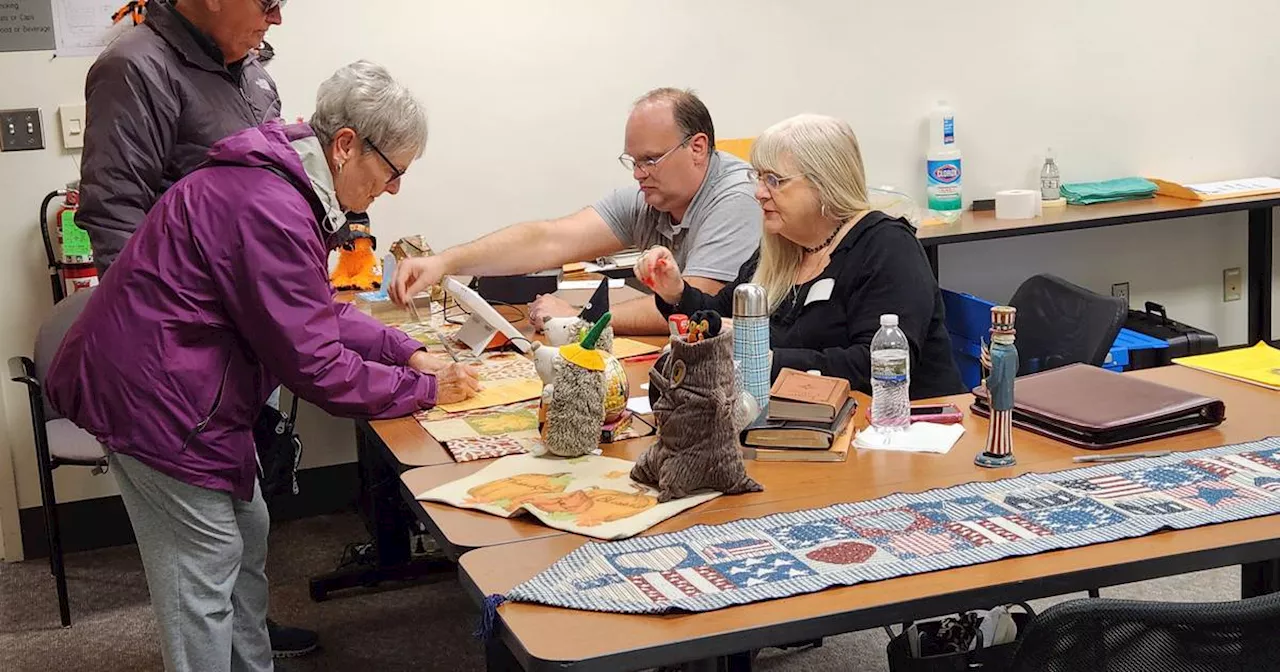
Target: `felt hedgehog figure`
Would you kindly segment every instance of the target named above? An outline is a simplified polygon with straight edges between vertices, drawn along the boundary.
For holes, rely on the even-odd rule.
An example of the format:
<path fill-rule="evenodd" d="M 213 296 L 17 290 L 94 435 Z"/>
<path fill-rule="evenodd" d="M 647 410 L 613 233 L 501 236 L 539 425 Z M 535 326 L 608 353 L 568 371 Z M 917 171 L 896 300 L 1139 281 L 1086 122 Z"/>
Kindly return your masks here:
<path fill-rule="evenodd" d="M 542 437 L 549 453 L 563 457 L 578 457 L 594 451 L 599 445 L 601 428 L 605 415 L 605 374 L 606 362 L 602 352 L 596 349 L 599 338 L 611 319 L 611 314 L 606 313 L 578 343 L 560 347 L 560 363 L 555 367 L 554 383 L 543 397 L 546 404 L 546 422 L 542 430 Z"/>

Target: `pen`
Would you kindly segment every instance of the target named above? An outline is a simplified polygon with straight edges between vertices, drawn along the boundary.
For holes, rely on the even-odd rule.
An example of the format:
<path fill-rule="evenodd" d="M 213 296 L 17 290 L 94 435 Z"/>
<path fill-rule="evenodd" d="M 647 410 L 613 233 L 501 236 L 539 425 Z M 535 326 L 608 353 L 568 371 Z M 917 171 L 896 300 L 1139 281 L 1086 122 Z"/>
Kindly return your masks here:
<path fill-rule="evenodd" d="M 1127 453 L 1104 455 L 1095 455 L 1077 456 L 1073 458 L 1073 462 L 1078 463 L 1110 462 L 1128 460 L 1128 459 L 1161 457 L 1169 455 L 1173 451 L 1166 450 L 1162 451 L 1154 451 L 1131 453 Z"/>
<path fill-rule="evenodd" d="M 433 329 L 432 330 L 453 362 L 458 363 L 459 359 L 448 342 L 445 336 L 437 330 Z M 415 303 L 412 298 L 408 305 L 413 318 L 416 323 L 425 326 L 430 327 L 430 325 L 423 323 Z"/>
<path fill-rule="evenodd" d="M 634 363 L 638 363 L 658 360 L 662 353 L 651 353 L 653 354 L 640 355 L 623 359 L 622 362 Z"/>

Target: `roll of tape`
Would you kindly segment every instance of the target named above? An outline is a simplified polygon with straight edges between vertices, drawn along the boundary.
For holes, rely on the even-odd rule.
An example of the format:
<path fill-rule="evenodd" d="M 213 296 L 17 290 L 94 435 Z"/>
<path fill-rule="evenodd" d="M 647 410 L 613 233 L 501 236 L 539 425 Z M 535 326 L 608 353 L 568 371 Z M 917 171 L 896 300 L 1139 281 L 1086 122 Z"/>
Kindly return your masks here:
<path fill-rule="evenodd" d="M 996 205 L 995 210 L 997 219 L 1030 219 L 1040 215 L 1040 192 L 1031 190 L 1015 189 L 998 191 L 995 196 Z"/>

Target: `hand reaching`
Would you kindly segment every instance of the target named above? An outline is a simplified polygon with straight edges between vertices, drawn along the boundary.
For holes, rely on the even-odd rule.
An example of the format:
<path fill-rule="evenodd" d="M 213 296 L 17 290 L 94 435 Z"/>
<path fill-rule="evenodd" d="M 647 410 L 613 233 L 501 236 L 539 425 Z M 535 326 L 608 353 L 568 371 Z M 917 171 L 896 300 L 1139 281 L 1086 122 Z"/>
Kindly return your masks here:
<path fill-rule="evenodd" d="M 677 304 L 684 289 L 684 282 L 678 265 L 671 251 L 664 246 L 657 246 L 645 252 L 636 262 L 635 273 L 638 279 L 653 290 L 669 304 Z"/>
<path fill-rule="evenodd" d="M 412 298 L 432 285 L 438 284 L 448 272 L 446 264 L 436 255 L 421 257 L 413 257 L 402 260 L 397 264 L 395 276 L 387 290 L 390 299 L 399 306 L 407 306 Z"/>

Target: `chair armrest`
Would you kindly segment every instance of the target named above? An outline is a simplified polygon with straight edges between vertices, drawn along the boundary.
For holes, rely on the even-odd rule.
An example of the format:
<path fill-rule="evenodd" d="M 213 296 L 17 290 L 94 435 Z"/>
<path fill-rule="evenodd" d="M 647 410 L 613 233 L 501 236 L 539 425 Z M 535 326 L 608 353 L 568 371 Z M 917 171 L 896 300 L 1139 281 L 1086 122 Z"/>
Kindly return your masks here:
<path fill-rule="evenodd" d="M 40 381 L 36 378 L 35 365 L 30 358 L 23 356 L 10 357 L 8 361 L 9 370 L 12 381 L 25 384 L 38 391 L 41 387 Z"/>

